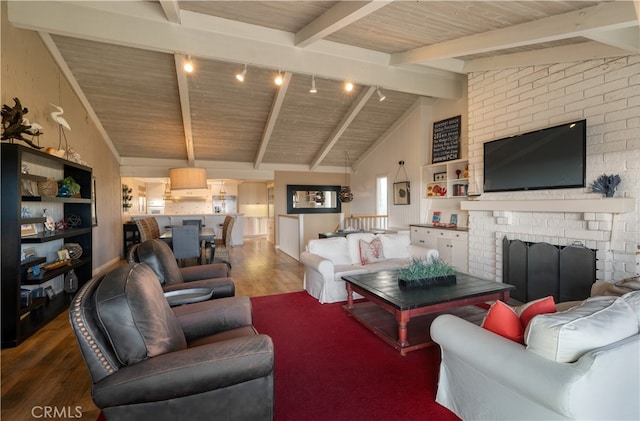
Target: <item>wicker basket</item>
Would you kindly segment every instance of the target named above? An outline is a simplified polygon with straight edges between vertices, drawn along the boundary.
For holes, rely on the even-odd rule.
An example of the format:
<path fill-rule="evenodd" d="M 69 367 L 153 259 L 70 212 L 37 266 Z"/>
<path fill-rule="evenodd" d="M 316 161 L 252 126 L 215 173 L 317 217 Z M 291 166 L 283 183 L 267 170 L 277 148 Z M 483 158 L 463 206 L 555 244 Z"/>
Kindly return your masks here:
<path fill-rule="evenodd" d="M 58 191 L 58 182 L 54 179 L 49 179 L 47 180 L 38 182 L 38 191 L 40 196 L 53 197 L 57 195 Z"/>

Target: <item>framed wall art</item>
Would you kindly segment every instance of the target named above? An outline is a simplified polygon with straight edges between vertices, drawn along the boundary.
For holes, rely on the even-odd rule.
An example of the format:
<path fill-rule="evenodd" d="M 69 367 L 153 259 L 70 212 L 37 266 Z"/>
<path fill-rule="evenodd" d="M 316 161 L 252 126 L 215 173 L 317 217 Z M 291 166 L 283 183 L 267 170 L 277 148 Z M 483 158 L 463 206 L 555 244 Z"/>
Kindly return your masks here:
<path fill-rule="evenodd" d="M 394 205 L 410 205 L 410 181 L 404 181 L 402 182 L 397 182 L 393 184 L 394 190 Z"/>
<path fill-rule="evenodd" d="M 460 156 L 461 115 L 433 123 L 432 163 L 436 163 L 459 159 Z"/>
<path fill-rule="evenodd" d="M 21 236 L 26 236 L 38 234 L 34 224 L 22 224 L 21 227 Z"/>

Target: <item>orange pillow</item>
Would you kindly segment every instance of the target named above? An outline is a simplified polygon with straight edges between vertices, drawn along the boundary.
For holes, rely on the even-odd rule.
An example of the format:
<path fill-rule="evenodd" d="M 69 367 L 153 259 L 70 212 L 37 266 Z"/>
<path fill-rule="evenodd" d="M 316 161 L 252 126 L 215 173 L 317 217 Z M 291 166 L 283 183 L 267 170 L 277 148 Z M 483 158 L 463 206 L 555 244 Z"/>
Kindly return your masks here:
<path fill-rule="evenodd" d="M 549 296 L 536 300 L 532 301 L 523 305 L 519 307 L 514 311 L 519 315 L 523 330 L 525 330 L 529 323 L 531 319 L 535 316 L 539 314 L 554 313 L 556 312 L 556 307 L 553 296 Z"/>
<path fill-rule="evenodd" d="M 519 343 L 524 344 L 524 330 L 517 314 L 512 308 L 503 302 L 498 300 L 490 307 L 487 314 L 482 323 L 482 327 L 494 333 Z"/>

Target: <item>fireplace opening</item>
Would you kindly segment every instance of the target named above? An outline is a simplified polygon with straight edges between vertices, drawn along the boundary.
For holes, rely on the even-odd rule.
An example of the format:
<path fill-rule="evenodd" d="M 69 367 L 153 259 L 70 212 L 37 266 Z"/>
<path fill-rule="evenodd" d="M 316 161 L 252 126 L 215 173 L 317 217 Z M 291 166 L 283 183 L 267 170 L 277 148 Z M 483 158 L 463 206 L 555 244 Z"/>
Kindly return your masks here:
<path fill-rule="evenodd" d="M 596 280 L 596 251 L 580 245 L 559 246 L 541 242 L 536 243 L 517 240 L 510 240 L 505 237 L 503 241 L 503 281 L 517 288 L 510 294 L 513 298 L 522 302 L 526 302 L 552 295 L 556 302 L 582 300 L 590 296 L 591 286 Z"/>

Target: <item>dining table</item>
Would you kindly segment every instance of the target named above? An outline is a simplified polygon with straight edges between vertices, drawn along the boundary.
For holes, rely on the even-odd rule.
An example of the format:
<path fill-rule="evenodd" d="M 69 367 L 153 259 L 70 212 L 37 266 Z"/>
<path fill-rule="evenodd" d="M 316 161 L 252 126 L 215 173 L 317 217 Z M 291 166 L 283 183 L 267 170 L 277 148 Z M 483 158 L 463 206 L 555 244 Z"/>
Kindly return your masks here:
<path fill-rule="evenodd" d="M 202 227 L 199 231 L 199 241 L 205 244 L 204 248 L 209 248 L 211 251 L 211 258 L 206 261 L 212 261 L 215 254 L 215 230 L 212 228 Z M 165 232 L 161 234 L 159 238 L 167 243 L 171 244 L 173 237 L 171 227 L 169 227 Z"/>

